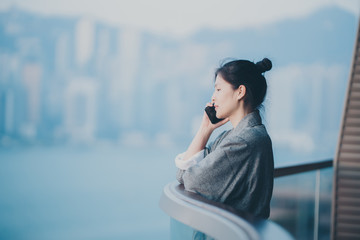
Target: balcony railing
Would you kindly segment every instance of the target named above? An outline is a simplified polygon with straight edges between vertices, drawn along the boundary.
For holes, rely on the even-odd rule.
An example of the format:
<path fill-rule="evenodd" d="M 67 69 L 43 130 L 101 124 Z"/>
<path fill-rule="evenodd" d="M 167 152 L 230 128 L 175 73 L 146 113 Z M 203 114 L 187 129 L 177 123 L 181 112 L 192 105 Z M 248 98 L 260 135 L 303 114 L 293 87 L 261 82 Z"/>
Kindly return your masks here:
<path fill-rule="evenodd" d="M 283 227 L 297 239 L 330 239 L 331 221 L 331 206 L 332 196 L 333 174 L 333 159 L 291 166 L 276 168 L 275 173 L 274 189 L 271 204 L 271 212 L 270 219 Z"/>
<path fill-rule="evenodd" d="M 186 191 L 182 185 L 175 182 L 169 184 L 165 187 L 160 200 L 160 206 L 164 212 L 170 216 L 170 239 L 193 239 L 193 234 L 199 231 L 216 239 L 309 239 L 329 239 L 330 229 L 331 191 L 332 171 L 328 170 L 332 165 L 332 159 L 319 162 L 276 168 L 275 173 L 274 191 L 271 208 L 270 220 L 257 219 L 246 213 L 238 211 L 226 205 L 216 202 L 210 201 L 194 193 Z"/>

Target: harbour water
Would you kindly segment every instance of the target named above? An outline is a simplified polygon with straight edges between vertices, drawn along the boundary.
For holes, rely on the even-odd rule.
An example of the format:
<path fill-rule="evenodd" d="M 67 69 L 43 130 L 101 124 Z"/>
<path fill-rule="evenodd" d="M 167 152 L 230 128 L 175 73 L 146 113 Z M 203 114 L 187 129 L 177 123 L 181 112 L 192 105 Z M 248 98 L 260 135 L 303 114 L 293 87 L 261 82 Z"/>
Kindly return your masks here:
<path fill-rule="evenodd" d="M 164 185 L 174 180 L 175 170 L 173 160 L 178 150 L 174 148 L 167 149 L 137 148 L 113 146 L 71 147 L 35 147 L 0 150 L 0 239 L 148 239 L 168 239 L 169 233 L 169 218 L 158 208 L 158 202 Z"/>

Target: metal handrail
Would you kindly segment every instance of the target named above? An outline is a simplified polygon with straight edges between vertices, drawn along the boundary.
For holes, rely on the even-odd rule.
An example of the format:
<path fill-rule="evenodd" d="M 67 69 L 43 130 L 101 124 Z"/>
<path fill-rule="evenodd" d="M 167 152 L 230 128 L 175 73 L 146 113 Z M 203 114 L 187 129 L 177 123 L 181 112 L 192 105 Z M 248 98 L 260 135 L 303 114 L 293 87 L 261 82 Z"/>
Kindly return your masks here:
<path fill-rule="evenodd" d="M 279 167 L 275 168 L 274 172 L 274 176 L 275 178 L 296 174 L 311 171 L 317 170 L 333 166 L 333 159 L 329 159 L 325 160 L 303 164 L 291 165 L 293 166 Z"/>
<path fill-rule="evenodd" d="M 287 240 L 293 238 L 290 234 L 277 224 L 270 220 L 258 219 L 249 214 L 236 210 L 224 204 L 208 200 L 197 194 L 186 191 L 182 184 L 178 184 L 176 181 L 165 186 L 163 193 L 160 200 L 160 208 L 172 218 L 213 237 L 216 239 L 224 239 L 228 240 L 235 239 L 248 239 L 255 240 L 259 239 L 269 240 L 274 238 Z"/>

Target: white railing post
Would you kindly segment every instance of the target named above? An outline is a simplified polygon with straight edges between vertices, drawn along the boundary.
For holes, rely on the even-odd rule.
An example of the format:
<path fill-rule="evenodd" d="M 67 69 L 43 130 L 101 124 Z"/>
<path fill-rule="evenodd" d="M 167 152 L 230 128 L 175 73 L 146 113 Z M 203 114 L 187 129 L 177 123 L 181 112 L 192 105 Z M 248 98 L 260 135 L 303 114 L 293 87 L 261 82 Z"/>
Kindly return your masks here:
<path fill-rule="evenodd" d="M 318 170 L 316 171 L 315 194 L 314 219 L 314 240 L 317 240 L 318 238 L 319 219 L 319 213 L 320 195 L 320 170 Z"/>

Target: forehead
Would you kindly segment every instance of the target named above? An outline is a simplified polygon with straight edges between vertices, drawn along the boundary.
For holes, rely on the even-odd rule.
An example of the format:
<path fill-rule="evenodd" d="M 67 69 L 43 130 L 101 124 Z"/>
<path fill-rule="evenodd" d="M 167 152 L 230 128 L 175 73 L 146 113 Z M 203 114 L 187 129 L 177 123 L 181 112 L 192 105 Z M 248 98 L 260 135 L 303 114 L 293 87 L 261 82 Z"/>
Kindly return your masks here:
<path fill-rule="evenodd" d="M 228 82 L 224 80 L 224 78 L 220 75 L 222 74 L 218 74 L 216 77 L 215 82 L 215 86 L 226 85 L 224 84 L 229 84 Z"/>

